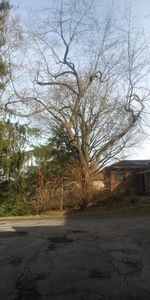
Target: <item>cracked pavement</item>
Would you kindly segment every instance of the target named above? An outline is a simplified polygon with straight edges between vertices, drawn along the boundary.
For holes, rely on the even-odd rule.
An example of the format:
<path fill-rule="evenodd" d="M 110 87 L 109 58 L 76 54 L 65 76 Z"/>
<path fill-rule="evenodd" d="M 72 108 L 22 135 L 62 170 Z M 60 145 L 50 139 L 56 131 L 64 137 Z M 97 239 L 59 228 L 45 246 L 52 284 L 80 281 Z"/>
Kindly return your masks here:
<path fill-rule="evenodd" d="M 0 220 L 0 299 L 3 300 L 54 300 L 75 300 L 79 299 L 84 300 L 110 300 L 150 300 L 150 216 L 141 217 L 110 218 L 103 218 L 96 216 L 73 217 L 65 216 L 67 217 L 43 219 L 18 219 Z"/>

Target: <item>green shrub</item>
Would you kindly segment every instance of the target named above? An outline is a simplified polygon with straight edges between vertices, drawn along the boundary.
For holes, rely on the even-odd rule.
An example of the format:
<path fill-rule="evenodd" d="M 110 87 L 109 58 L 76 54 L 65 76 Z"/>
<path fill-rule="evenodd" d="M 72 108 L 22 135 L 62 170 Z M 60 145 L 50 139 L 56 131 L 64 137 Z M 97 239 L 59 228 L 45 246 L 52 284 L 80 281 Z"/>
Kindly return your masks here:
<path fill-rule="evenodd" d="M 6 201 L 8 202 L 4 202 L 0 204 L 0 217 L 15 216 L 21 216 L 26 215 L 31 213 L 31 204 L 26 202 L 20 202 L 16 203 L 12 201 Z"/>

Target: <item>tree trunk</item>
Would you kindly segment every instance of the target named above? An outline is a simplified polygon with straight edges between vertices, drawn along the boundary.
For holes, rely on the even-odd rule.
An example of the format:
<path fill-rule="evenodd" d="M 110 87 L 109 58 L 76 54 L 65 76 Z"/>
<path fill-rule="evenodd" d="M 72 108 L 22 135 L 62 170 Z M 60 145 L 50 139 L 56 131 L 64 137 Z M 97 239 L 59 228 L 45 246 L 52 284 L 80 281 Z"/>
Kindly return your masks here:
<path fill-rule="evenodd" d="M 60 210 L 63 210 L 64 206 L 64 187 L 63 178 L 61 178 L 60 185 Z"/>
<path fill-rule="evenodd" d="M 82 210 L 90 203 L 93 201 L 93 177 L 91 173 L 91 171 L 88 164 L 85 160 L 83 156 L 83 155 L 80 156 L 81 170 L 81 180 L 82 194 L 82 198 L 80 202 L 80 206 Z"/>

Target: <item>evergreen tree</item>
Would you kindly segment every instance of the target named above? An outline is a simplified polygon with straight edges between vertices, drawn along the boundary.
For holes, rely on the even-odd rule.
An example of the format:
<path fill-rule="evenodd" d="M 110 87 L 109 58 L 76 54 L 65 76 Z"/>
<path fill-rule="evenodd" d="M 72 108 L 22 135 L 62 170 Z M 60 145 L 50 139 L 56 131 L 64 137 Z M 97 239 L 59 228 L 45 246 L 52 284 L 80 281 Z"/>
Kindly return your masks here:
<path fill-rule="evenodd" d="M 0 125 L 0 134 L 1 138 L 0 145 L 0 169 L 1 181 L 8 181 L 10 182 L 11 177 L 15 180 L 20 174 L 21 169 L 24 162 L 25 156 L 25 146 L 27 135 L 27 126 L 23 125 L 18 125 L 18 123 L 12 124 L 9 120 L 6 122 L 1 122 Z"/>
<path fill-rule="evenodd" d="M 10 6 L 9 1 L 2 1 L 0 4 L 0 90 L 3 90 L 5 87 L 7 80 L 7 75 L 9 72 L 8 70 L 8 66 L 6 62 L 5 63 L 4 50 L 6 42 L 6 37 L 7 25 L 7 21 L 10 8 Z"/>
<path fill-rule="evenodd" d="M 66 176 L 70 174 L 70 170 L 74 164 L 78 164 L 79 160 L 78 155 L 76 148 L 72 145 L 70 138 L 67 132 L 63 126 L 55 126 L 52 131 L 52 134 L 48 141 L 48 143 L 39 147 L 35 147 L 33 151 L 31 151 L 36 161 L 37 166 L 39 166 L 48 174 L 46 175 L 55 176 Z"/>

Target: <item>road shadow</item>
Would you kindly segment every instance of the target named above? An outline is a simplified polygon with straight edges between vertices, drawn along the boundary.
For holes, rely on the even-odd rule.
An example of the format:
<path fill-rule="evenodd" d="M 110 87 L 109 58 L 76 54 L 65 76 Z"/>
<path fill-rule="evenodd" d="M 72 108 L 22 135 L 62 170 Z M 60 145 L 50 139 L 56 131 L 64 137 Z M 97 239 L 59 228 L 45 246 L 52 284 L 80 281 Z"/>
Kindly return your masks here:
<path fill-rule="evenodd" d="M 150 231 L 145 229 L 145 239 L 142 241 L 143 232 L 139 235 L 138 230 L 132 231 L 125 229 L 125 225 L 121 230 L 120 221 L 112 219 L 108 220 L 91 217 L 73 217 L 68 215 L 63 218 L 20 220 L 4 221 L 0 222 L 1 227 L 0 232 L 0 288 L 1 300 L 34 300 L 63 299 L 70 300 L 85 299 L 98 300 L 103 299 L 144 300 L 150 300 L 150 290 L 148 290 L 150 281 L 150 269 L 144 270 L 144 259 L 150 265 L 149 256 L 143 257 L 143 245 L 149 238 Z"/>

